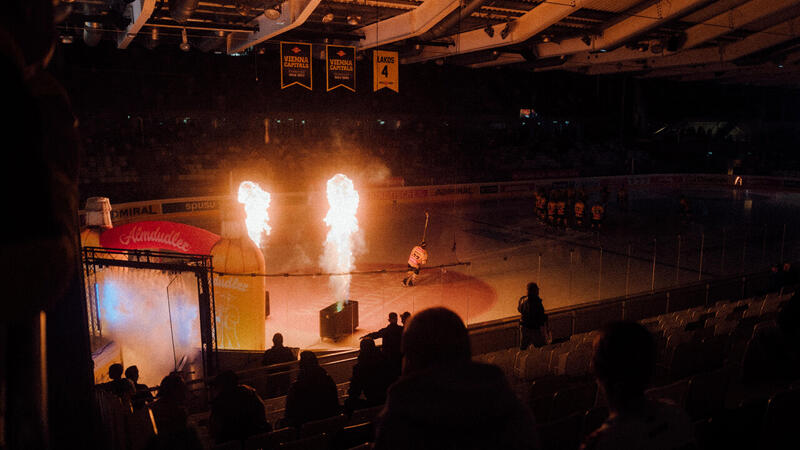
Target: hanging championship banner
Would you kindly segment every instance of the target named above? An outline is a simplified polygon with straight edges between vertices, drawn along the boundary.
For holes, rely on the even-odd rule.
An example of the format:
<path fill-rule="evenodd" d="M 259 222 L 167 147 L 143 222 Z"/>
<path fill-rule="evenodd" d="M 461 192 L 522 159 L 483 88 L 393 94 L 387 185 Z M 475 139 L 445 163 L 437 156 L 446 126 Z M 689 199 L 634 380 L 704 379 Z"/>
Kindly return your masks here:
<path fill-rule="evenodd" d="M 384 88 L 388 88 L 399 93 L 399 69 L 398 52 L 374 50 L 373 53 L 373 69 L 374 91 Z"/>
<path fill-rule="evenodd" d="M 339 87 L 343 87 L 354 92 L 356 91 L 355 72 L 355 47 L 351 46 L 346 46 L 326 45 L 326 70 L 327 92 Z"/>
<path fill-rule="evenodd" d="M 312 71 L 311 54 L 312 48 L 311 44 L 284 42 L 280 42 L 280 48 L 281 70 L 281 90 L 296 84 L 313 91 L 312 78 Z"/>

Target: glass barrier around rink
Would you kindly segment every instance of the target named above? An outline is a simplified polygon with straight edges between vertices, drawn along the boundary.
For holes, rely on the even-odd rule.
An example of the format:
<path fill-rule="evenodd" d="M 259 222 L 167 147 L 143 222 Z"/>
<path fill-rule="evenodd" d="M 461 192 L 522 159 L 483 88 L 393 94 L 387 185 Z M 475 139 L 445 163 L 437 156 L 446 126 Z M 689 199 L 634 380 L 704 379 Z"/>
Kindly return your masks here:
<path fill-rule="evenodd" d="M 496 250 L 466 255 L 471 264 L 465 271 L 477 284 L 489 285 L 489 306 L 483 294 L 474 295 L 469 302 L 469 323 L 477 323 L 516 315 L 517 299 L 526 293 L 526 283 L 537 282 L 546 309 L 560 308 L 603 299 L 621 297 L 737 274 L 764 270 L 780 261 L 793 259 L 798 253 L 798 242 L 787 237 L 780 226 L 767 226 L 757 228 L 731 227 L 709 231 L 691 229 L 675 235 L 648 237 L 624 237 L 606 236 L 601 233 L 581 233 L 553 230 L 549 236 L 534 235 L 521 231 L 518 239 Z"/>

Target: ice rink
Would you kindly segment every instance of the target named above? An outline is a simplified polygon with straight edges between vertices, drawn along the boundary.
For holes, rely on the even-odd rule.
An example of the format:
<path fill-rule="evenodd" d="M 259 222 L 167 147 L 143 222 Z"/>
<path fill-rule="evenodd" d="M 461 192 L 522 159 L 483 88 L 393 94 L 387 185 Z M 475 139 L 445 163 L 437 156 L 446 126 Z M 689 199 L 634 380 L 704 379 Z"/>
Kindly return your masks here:
<path fill-rule="evenodd" d="M 271 313 L 266 322 L 267 343 L 275 331 L 283 333 L 287 345 L 306 348 L 358 347 L 358 336 L 385 326 L 388 312 L 416 311 L 439 304 L 455 310 L 469 325 L 515 315 L 519 297 L 524 295 L 527 282 L 538 282 L 546 310 L 711 278 L 764 269 L 781 260 L 797 259 L 800 194 L 760 192 L 719 188 L 687 191 L 663 190 L 629 191 L 629 211 L 621 211 L 616 202 L 616 192 L 611 192 L 603 231 L 597 234 L 586 231 L 552 229 L 536 221 L 532 198 L 463 203 L 370 204 L 362 201 L 358 211 L 360 229 L 355 271 L 382 271 L 388 272 L 352 276 L 349 298 L 359 303 L 359 326 L 352 334 L 335 342 L 319 336 L 319 311 L 340 299 L 334 299 L 326 276 L 307 276 L 321 271 L 319 261 L 327 230 L 322 221 L 327 206 L 273 204 L 270 210 L 273 230 L 265 252 L 267 273 L 284 275 L 267 277 Z M 422 271 L 416 287 L 405 287 L 401 284 L 408 254 L 421 238 L 426 210 L 431 214 L 427 238 L 430 266 L 470 263 L 466 265 Z M 689 223 L 681 223 L 677 204 L 682 193 L 691 203 L 692 217 Z"/>

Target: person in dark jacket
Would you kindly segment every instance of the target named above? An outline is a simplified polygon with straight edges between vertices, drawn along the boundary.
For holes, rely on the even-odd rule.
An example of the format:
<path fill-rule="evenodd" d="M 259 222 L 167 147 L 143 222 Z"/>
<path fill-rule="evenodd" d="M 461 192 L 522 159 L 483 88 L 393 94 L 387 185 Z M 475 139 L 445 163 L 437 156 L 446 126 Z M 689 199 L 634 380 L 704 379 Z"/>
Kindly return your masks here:
<path fill-rule="evenodd" d="M 518 310 L 521 314 L 520 323 L 520 332 L 521 338 L 520 349 L 525 350 L 532 344 L 537 348 L 545 345 L 547 341 L 546 334 L 547 315 L 545 313 L 541 298 L 539 296 L 539 289 L 537 283 L 529 283 L 527 286 L 527 295 L 520 298 L 518 304 Z"/>
<path fill-rule="evenodd" d="M 315 354 L 310 351 L 303 351 L 300 355 L 298 379 L 292 384 L 287 397 L 285 421 L 287 425 L 298 427 L 306 422 L 334 416 L 340 412 L 337 389 L 333 380 L 319 364 Z"/>
<path fill-rule="evenodd" d="M 289 362 L 296 361 L 296 355 L 291 349 L 283 345 L 283 335 L 276 332 L 273 336 L 273 346 L 265 351 L 262 360 L 262 365 L 267 366 Z M 285 395 L 288 391 L 291 381 L 289 373 L 290 367 L 277 367 L 266 370 L 270 374 L 267 384 L 267 391 L 266 395 L 270 398 Z"/>
<path fill-rule="evenodd" d="M 237 375 L 232 370 L 227 370 L 220 373 L 214 380 L 213 386 L 217 390 L 217 395 L 212 402 L 209 423 L 209 430 L 217 444 L 234 440 L 242 441 L 252 435 L 271 431 L 271 427 L 267 421 L 263 401 L 253 388 L 247 385 L 239 384 Z"/>
<path fill-rule="evenodd" d="M 389 325 L 377 331 L 365 335 L 360 339 L 375 339 L 382 338 L 382 351 L 393 368 L 396 375 L 399 376 L 402 362 L 401 341 L 404 326 L 398 325 L 398 314 L 392 311 L 388 316 Z"/>
<path fill-rule="evenodd" d="M 403 353 L 403 376 L 390 387 L 385 408 L 378 420 L 374 449 L 539 449 L 539 442 L 532 414 L 518 399 L 510 387 L 502 371 L 496 366 L 472 362 L 468 333 L 462 320 L 453 312 L 445 308 L 438 307 L 424 310 L 414 315 L 405 327 L 402 343 Z"/>
<path fill-rule="evenodd" d="M 352 411 L 356 409 L 379 405 L 385 402 L 387 389 L 394 379 L 391 369 L 384 355 L 377 349 L 373 339 L 361 339 L 358 361 L 353 368 L 348 394 L 348 398 L 345 404 L 347 410 Z M 363 392 L 364 399 L 360 398 Z"/>
<path fill-rule="evenodd" d="M 152 405 L 152 412 L 157 434 L 151 439 L 147 446 L 147 450 L 199 450 L 203 448 L 196 429 L 188 424 L 188 403 L 189 393 L 186 385 L 181 376 L 175 373 L 171 373 L 162 380 L 158 390 L 158 397 Z"/>
<path fill-rule="evenodd" d="M 136 408 L 141 407 L 148 403 L 153 401 L 154 399 L 147 385 L 138 383 L 139 375 L 139 371 L 137 365 L 133 365 L 126 368 L 124 373 L 125 375 L 125 379 L 129 380 L 134 385 L 135 393 L 132 399 L 133 406 Z"/>

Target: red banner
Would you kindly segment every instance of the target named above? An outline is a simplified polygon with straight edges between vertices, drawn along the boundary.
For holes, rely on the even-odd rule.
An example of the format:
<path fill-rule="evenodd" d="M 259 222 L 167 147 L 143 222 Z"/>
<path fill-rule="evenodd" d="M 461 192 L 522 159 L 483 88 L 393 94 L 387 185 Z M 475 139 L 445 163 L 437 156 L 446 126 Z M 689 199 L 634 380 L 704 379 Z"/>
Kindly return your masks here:
<path fill-rule="evenodd" d="M 212 246 L 219 240 L 220 236 L 203 229 L 175 222 L 161 221 L 144 221 L 119 226 L 102 233 L 100 237 L 100 246 L 108 248 L 160 250 L 191 254 L 209 254 Z"/>

